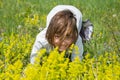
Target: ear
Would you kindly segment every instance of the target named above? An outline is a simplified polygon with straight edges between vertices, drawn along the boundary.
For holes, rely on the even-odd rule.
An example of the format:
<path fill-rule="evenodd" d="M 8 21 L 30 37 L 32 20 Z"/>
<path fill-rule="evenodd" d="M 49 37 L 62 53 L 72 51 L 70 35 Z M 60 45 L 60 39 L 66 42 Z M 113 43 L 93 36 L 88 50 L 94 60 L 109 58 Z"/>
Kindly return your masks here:
<path fill-rule="evenodd" d="M 81 38 L 82 37 L 83 42 L 89 41 L 91 39 L 93 32 L 93 25 L 90 21 L 89 19 L 87 20 L 82 22 L 82 27 L 80 33 Z"/>

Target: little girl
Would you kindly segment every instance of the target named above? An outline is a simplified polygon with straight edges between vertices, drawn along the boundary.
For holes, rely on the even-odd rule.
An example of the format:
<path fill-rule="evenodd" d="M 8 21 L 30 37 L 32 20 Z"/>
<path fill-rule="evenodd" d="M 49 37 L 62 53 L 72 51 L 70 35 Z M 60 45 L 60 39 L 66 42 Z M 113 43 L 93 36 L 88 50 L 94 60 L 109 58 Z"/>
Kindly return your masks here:
<path fill-rule="evenodd" d="M 82 15 L 80 11 L 75 7 L 70 5 L 59 5 L 55 7 L 50 11 L 50 12 L 47 17 L 47 21 L 46 28 L 37 35 L 36 40 L 33 46 L 31 54 L 30 61 L 33 65 L 34 61 L 37 51 L 41 49 L 42 48 L 46 48 L 48 52 L 49 51 L 54 48 L 57 47 L 60 52 L 68 49 L 71 45 L 71 44 L 75 44 L 79 48 L 78 50 L 79 54 L 75 54 L 73 50 L 73 54 L 72 52 L 70 59 L 72 62 L 77 55 L 81 61 L 82 57 L 83 59 L 83 45 L 81 37 L 79 34 L 81 29 L 82 23 Z"/>

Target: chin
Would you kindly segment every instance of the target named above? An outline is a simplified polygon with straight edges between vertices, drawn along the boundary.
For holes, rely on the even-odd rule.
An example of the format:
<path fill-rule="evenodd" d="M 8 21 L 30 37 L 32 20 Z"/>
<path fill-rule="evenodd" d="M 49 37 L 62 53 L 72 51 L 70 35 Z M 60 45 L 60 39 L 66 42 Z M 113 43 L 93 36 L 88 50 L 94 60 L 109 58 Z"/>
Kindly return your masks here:
<path fill-rule="evenodd" d="M 59 52 L 65 51 L 63 50 L 59 50 Z"/>
<path fill-rule="evenodd" d="M 67 50 L 68 49 L 59 49 L 59 53 L 60 52 Z"/>

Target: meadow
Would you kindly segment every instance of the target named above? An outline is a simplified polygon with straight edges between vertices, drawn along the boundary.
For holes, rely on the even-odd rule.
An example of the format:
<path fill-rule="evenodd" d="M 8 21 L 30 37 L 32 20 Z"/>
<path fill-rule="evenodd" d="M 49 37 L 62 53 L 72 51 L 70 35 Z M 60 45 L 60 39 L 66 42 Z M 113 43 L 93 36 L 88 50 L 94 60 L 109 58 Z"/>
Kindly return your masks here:
<path fill-rule="evenodd" d="M 120 78 L 120 53 L 120 0 L 48 0 L 0 0 L 0 80 L 119 80 Z M 60 4 L 64 4 L 76 6 L 82 13 L 83 15 L 83 20 L 90 19 L 94 26 L 94 33 L 91 41 L 85 43 L 84 46 L 84 50 L 87 54 L 82 61 L 78 61 L 77 57 L 74 62 L 69 62 L 69 58 L 64 58 L 64 53 L 63 51 L 60 55 L 56 48 L 53 52 L 52 50 L 49 56 L 44 56 L 43 58 L 42 65 L 38 64 L 41 62 L 38 58 L 42 56 L 46 53 L 46 49 L 44 49 L 38 52 L 40 53 L 36 59 L 36 63 L 33 65 L 29 62 L 31 50 L 37 34 L 46 26 L 46 19 L 47 15 L 54 6 L 58 5 Z"/>

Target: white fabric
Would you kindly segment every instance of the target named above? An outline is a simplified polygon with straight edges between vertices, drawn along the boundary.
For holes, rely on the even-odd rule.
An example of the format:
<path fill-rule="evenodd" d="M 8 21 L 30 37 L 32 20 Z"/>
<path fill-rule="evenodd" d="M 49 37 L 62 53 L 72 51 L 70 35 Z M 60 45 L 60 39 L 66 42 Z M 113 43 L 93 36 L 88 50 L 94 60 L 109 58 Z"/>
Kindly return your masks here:
<path fill-rule="evenodd" d="M 33 48 L 31 54 L 30 62 L 33 64 L 34 63 L 34 59 L 37 52 L 39 50 L 44 47 L 48 49 L 50 49 L 50 45 L 46 39 L 45 37 L 46 31 L 52 18 L 57 12 L 67 9 L 71 11 L 74 15 L 77 20 L 76 26 L 77 25 L 78 32 L 80 32 L 80 31 L 82 24 L 82 15 L 80 11 L 75 7 L 70 5 L 59 5 L 55 7 L 50 11 L 50 12 L 47 17 L 47 19 L 46 28 L 37 35 L 36 40 L 33 46 Z M 82 54 L 83 56 L 83 47 L 82 40 L 80 36 L 78 36 L 78 38 L 76 42 L 77 47 L 78 45 L 79 50 L 79 54 L 78 55 L 80 59 L 84 58 L 83 57 Z M 76 53 L 75 55 L 73 51 L 71 58 L 71 60 L 75 60 L 73 59 L 77 56 Z"/>
<path fill-rule="evenodd" d="M 70 5 L 59 5 L 55 7 L 50 11 L 50 12 L 47 17 L 47 25 L 46 26 L 48 27 L 50 22 L 52 18 L 57 12 L 67 9 L 71 11 L 74 15 L 77 20 L 77 23 L 76 23 L 78 30 L 79 33 L 81 28 L 82 23 L 81 25 L 82 21 L 82 15 L 80 11 L 75 7 Z"/>

